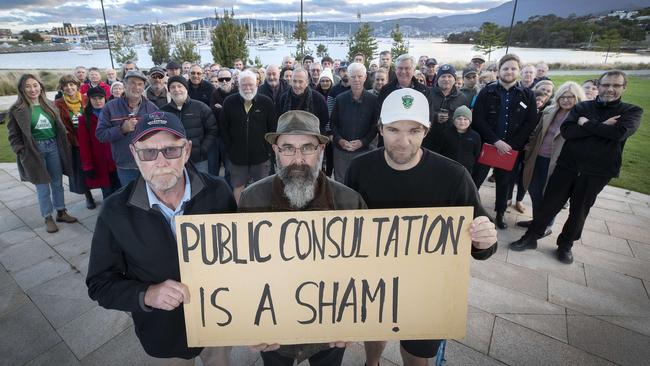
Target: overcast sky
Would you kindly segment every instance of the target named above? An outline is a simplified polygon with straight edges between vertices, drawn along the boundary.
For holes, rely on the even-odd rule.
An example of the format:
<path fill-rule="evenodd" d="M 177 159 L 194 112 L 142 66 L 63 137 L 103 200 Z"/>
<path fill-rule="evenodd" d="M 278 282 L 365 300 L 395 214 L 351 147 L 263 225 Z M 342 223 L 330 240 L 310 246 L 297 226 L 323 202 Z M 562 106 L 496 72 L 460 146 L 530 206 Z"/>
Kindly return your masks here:
<path fill-rule="evenodd" d="M 246 18 L 296 20 L 299 15 L 300 7 L 300 0 L 241 0 L 237 1 L 209 0 L 104 0 L 108 24 L 129 24 L 165 22 L 175 24 L 199 18 L 213 16 L 215 7 L 221 13 L 223 9 L 233 7 L 237 18 Z M 426 17 L 434 15 L 441 16 L 479 12 L 506 2 L 506 0 L 453 0 L 441 1 L 419 0 L 336 0 L 316 1 L 304 0 L 304 15 L 307 21 L 314 20 L 345 21 L 355 20 L 357 12 L 361 12 L 362 20 L 371 21 L 405 17 Z M 99 0 L 81 1 L 53 0 L 0 0 L 0 28 L 10 28 L 14 30 L 31 29 L 49 29 L 66 21 L 75 25 L 93 24 L 102 22 L 101 4 Z"/>

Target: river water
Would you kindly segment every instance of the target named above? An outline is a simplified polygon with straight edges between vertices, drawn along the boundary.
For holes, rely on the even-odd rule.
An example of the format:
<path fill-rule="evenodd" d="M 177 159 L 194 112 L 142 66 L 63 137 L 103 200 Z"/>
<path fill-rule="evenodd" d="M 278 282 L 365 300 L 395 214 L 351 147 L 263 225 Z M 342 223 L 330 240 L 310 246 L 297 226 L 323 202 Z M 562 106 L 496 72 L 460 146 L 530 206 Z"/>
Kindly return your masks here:
<path fill-rule="evenodd" d="M 68 69 L 80 65 L 104 68 L 111 66 L 108 50 L 93 50 L 91 55 L 81 55 L 72 51 L 7 54 L 0 54 L 0 69 Z M 605 52 L 599 52 L 564 49 L 513 48 L 509 52 L 518 54 L 525 63 L 534 63 L 539 61 L 569 63 L 574 64 L 596 64 L 603 63 L 605 59 Z M 424 55 L 434 57 L 440 62 L 467 62 L 477 52 L 472 49 L 472 45 L 443 43 L 440 39 L 411 39 L 409 53 L 417 57 Z M 271 50 L 259 50 L 255 48 L 249 48 L 249 58 L 253 59 L 258 55 L 261 59 L 263 64 L 280 63 L 283 57 L 295 51 L 295 45 L 287 44 Z M 633 63 L 650 63 L 650 54 L 621 53 L 617 55 L 610 55 L 608 63 L 616 62 Z M 347 42 L 339 41 L 324 43 L 328 47 L 328 54 L 334 58 L 345 58 L 348 50 Z M 140 67 L 149 68 L 153 65 L 146 47 L 136 47 L 138 58 L 137 62 Z M 200 46 L 199 50 L 201 57 L 201 63 L 213 62 L 209 46 Z M 391 39 L 378 39 L 378 51 L 390 49 L 391 45 Z M 491 56 L 492 61 L 505 54 L 505 49 L 497 49 Z M 315 51 L 318 41 L 308 42 L 308 47 Z"/>

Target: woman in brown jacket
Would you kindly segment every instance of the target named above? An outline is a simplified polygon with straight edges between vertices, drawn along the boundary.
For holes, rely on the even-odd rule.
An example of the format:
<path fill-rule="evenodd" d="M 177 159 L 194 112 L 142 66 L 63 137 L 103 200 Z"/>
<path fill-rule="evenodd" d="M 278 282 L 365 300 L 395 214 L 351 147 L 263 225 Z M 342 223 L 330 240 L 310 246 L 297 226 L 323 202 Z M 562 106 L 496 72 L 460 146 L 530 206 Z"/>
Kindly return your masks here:
<path fill-rule="evenodd" d="M 31 74 L 25 74 L 18 80 L 18 98 L 9 110 L 8 137 L 11 148 L 17 156 L 17 163 L 20 176 L 22 181 L 28 181 L 35 184 L 41 213 L 45 220 L 47 232 L 57 232 L 58 228 L 52 217 L 53 208 L 57 210 L 56 221 L 71 223 L 78 220 L 68 214 L 65 207 L 62 180 L 62 174 L 70 175 L 72 169 L 70 147 L 66 135 L 66 130 L 60 119 L 58 110 L 54 104 L 46 98 L 44 87 L 37 77 Z"/>
<path fill-rule="evenodd" d="M 525 155 L 523 175 L 523 184 L 530 194 L 533 207 L 533 218 L 541 207 L 544 191 L 548 178 L 551 174 L 564 142 L 564 138 L 560 135 L 560 127 L 570 111 L 575 105 L 585 99 L 585 95 L 581 86 L 574 82 L 570 81 L 561 85 L 553 96 L 552 104 L 544 109 L 541 120 L 533 132 L 525 149 Z M 516 224 L 521 227 L 528 227 L 531 221 L 521 221 Z M 546 234 L 550 235 L 550 229 L 547 229 Z"/>
<path fill-rule="evenodd" d="M 61 77 L 59 81 L 59 89 L 63 91 L 63 96 L 54 102 L 60 113 L 60 117 L 67 131 L 67 137 L 71 147 L 72 163 L 73 172 L 69 179 L 69 191 L 75 193 L 85 195 L 87 209 L 94 209 L 96 206 L 92 194 L 85 184 L 85 180 L 81 167 L 81 162 L 79 148 L 79 144 L 77 140 L 77 131 L 79 118 L 82 114 L 87 101 L 86 95 L 80 93 L 80 81 L 73 75 L 69 74 Z"/>

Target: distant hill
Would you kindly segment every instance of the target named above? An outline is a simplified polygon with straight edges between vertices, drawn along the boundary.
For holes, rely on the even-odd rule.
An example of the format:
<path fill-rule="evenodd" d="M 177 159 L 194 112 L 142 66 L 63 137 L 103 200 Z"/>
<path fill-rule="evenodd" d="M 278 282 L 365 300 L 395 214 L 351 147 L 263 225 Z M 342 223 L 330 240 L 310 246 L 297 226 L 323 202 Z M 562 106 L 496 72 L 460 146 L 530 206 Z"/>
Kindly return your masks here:
<path fill-rule="evenodd" d="M 514 1 L 509 1 L 498 6 L 478 13 L 447 16 L 443 17 L 433 16 L 422 18 L 405 18 L 393 19 L 370 23 L 373 28 L 375 36 L 388 36 L 395 23 L 399 23 L 401 28 L 404 33 L 411 36 L 442 35 L 452 32 L 457 32 L 479 27 L 483 22 L 493 22 L 499 25 L 509 25 L 511 19 Z M 518 0 L 515 21 L 524 21 L 533 16 L 552 14 L 563 17 L 573 14 L 580 16 L 592 14 L 601 15 L 614 10 L 634 10 L 649 6 L 649 0 L 628 0 L 606 1 L 582 0 Z M 346 35 L 357 30 L 359 22 L 310 21 L 306 19 L 308 23 L 308 32 L 321 36 Z M 270 28 L 279 21 L 257 19 L 252 21 L 262 28 Z M 192 21 L 185 24 L 195 24 L 216 25 L 215 18 L 204 18 Z M 285 26 L 293 27 L 295 22 L 284 21 Z M 250 19 L 235 19 L 246 24 Z"/>

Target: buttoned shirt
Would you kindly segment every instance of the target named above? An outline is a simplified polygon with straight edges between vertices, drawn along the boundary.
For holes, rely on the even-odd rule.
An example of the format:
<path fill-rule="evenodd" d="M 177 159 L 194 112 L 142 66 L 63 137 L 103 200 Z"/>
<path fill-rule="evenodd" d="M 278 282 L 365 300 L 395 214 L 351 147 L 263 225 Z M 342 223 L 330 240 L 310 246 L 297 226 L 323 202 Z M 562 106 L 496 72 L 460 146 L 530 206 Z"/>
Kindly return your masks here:
<path fill-rule="evenodd" d="M 184 169 L 185 186 L 184 193 L 178 206 L 175 210 L 170 208 L 164 203 L 160 201 L 151 188 L 148 182 L 146 184 L 146 190 L 149 202 L 149 206 L 154 209 L 158 209 L 163 215 L 170 226 L 172 232 L 176 237 L 175 228 L 175 217 L 178 216 L 183 215 L 185 204 L 191 199 L 191 189 L 189 176 L 186 169 Z"/>

